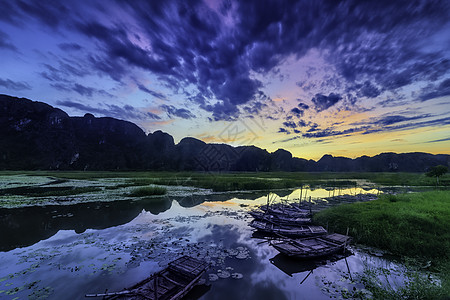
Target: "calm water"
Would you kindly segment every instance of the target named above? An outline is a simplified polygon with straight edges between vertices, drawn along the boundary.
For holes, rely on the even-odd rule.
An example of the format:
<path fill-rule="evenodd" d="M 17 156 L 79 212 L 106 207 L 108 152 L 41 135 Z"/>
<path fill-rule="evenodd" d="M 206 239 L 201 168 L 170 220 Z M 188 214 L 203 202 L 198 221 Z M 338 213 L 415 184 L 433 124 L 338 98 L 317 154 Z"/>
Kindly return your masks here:
<path fill-rule="evenodd" d="M 253 238 L 246 211 L 256 205 L 265 203 L 268 197 L 263 193 L 237 194 L 231 199 L 229 193 L 197 197 L 163 197 L 158 200 L 121 201 L 8 209 L 0 209 L 0 299 L 41 299 L 84 299 L 85 293 L 100 293 L 106 291 L 118 291 L 145 278 L 150 274 L 163 268 L 172 260 L 186 253 L 206 260 L 212 264 L 207 276 L 212 286 L 194 291 L 191 298 L 213 299 L 327 299 L 347 288 L 364 288 L 358 285 L 351 285 L 346 260 L 353 276 L 362 271 L 364 264 L 370 264 L 392 268 L 392 262 L 370 255 L 358 248 L 352 248 L 353 254 L 345 259 L 341 256 L 319 261 L 310 262 L 289 260 L 279 255 L 277 251 L 261 240 Z M 306 198 L 329 196 L 330 190 L 308 191 Z M 334 190 L 335 195 L 346 193 L 356 195 L 377 190 Z M 298 198 L 300 190 L 280 193 L 284 199 Z"/>

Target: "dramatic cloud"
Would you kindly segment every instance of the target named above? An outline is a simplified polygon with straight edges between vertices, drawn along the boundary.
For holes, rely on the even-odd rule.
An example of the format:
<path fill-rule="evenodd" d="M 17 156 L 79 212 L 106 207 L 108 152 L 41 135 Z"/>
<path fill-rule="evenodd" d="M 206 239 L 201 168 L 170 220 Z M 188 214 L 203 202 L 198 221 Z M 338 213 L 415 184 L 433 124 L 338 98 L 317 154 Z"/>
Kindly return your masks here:
<path fill-rule="evenodd" d="M 381 94 L 381 92 L 378 88 L 368 81 L 366 81 L 362 84 L 355 84 L 352 89 L 357 90 L 357 94 L 360 98 L 361 97 L 375 98 Z"/>
<path fill-rule="evenodd" d="M 437 86 L 433 84 L 423 89 L 422 90 L 420 95 L 419 98 L 421 101 L 425 101 L 436 98 L 450 95 L 450 79 L 447 79 L 443 81 Z"/>
<path fill-rule="evenodd" d="M 151 95 L 156 98 L 164 100 L 166 100 L 166 98 L 163 94 L 152 90 L 144 86 L 143 84 L 136 82 L 137 86 L 138 86 L 139 90 L 143 91 Z"/>
<path fill-rule="evenodd" d="M 13 81 L 9 79 L 1 79 L 0 77 L 0 86 L 1 86 L 7 89 L 14 90 L 19 90 L 17 91 L 24 90 L 31 90 L 31 86 L 25 82 L 19 82 Z"/>
<path fill-rule="evenodd" d="M 101 104 L 105 108 L 99 107 L 94 107 L 77 102 L 67 100 L 63 101 L 57 101 L 56 104 L 67 107 L 73 108 L 78 110 L 83 113 L 100 114 L 106 116 L 111 116 L 122 119 L 129 120 L 134 119 L 141 120 L 145 120 L 149 118 L 156 119 L 160 119 L 160 117 L 150 112 L 145 113 L 140 111 L 133 107 L 129 105 L 125 105 L 121 107 L 117 105 Z"/>
<path fill-rule="evenodd" d="M 302 117 L 304 113 L 304 111 L 299 109 L 300 108 L 294 107 L 296 108 L 291 109 L 291 113 L 292 113 L 296 116 L 298 117 Z"/>
<path fill-rule="evenodd" d="M 295 122 L 289 121 L 285 121 L 287 122 L 283 122 L 283 125 L 286 127 L 293 128 L 297 128 L 297 124 Z"/>
<path fill-rule="evenodd" d="M 185 119 L 189 119 L 194 118 L 196 117 L 188 110 L 183 108 L 176 108 L 175 106 L 171 105 L 161 105 L 160 107 L 167 112 L 167 113 L 169 117 L 173 117 L 173 116 Z"/>
<path fill-rule="evenodd" d="M 84 96 L 90 98 L 94 96 L 94 94 L 98 94 L 110 97 L 114 97 L 114 96 L 104 90 L 85 86 L 77 83 L 73 84 L 69 84 L 55 83 L 56 84 L 51 84 L 51 86 L 58 90 L 63 91 L 73 91 L 77 93 L 82 96 Z"/>
<path fill-rule="evenodd" d="M 414 128 L 419 123 L 429 126 L 439 126 L 431 120 L 444 104 L 429 99 L 450 96 L 450 53 L 448 49 L 450 26 L 450 1 L 444 0 L 359 1 L 355 0 L 293 1 L 179 0 L 153 1 L 142 0 L 105 2 L 98 0 L 87 1 L 64 0 L 37 1 L 27 0 L 14 1 L 0 0 L 1 13 L 0 50 L 6 59 L 0 71 L 0 85 L 9 91 L 26 91 L 23 96 L 40 98 L 47 93 L 52 99 L 82 99 L 71 104 L 73 108 L 84 108 L 122 118 L 136 117 L 157 120 L 160 116 L 127 109 L 123 104 L 142 107 L 149 97 L 143 93 L 153 96 L 167 116 L 182 124 L 193 122 L 207 126 L 212 121 L 236 121 L 240 119 L 263 117 L 272 128 L 268 131 L 314 138 L 349 135 Z M 92 107 L 92 99 L 110 106 Z M 348 115 L 354 124 L 340 123 Z M 265 143 L 272 137 L 266 136 L 257 142 Z M 412 111 L 422 117 L 412 116 Z M 416 105 L 409 112 L 409 105 Z"/>
<path fill-rule="evenodd" d="M 427 141 L 424 143 L 436 143 L 441 142 L 450 141 L 450 137 L 448 138 L 446 138 L 434 140 Z"/>
<path fill-rule="evenodd" d="M 82 49 L 82 46 L 76 43 L 62 43 L 58 45 L 59 48 L 65 51 L 77 51 Z"/>
<path fill-rule="evenodd" d="M 431 126 L 445 126 L 450 124 L 450 117 L 416 122 L 410 122 L 413 121 L 430 118 L 427 114 L 423 116 L 408 117 L 398 116 L 388 116 L 381 118 L 374 122 L 366 122 L 364 126 L 358 126 L 341 130 L 336 129 L 332 127 L 324 129 L 315 128 L 312 131 L 308 130 L 308 132 L 301 135 L 306 138 L 320 138 L 334 136 L 343 136 L 357 133 L 362 134 L 368 134 L 380 132 L 388 132 L 402 130 L 408 130 Z M 361 123 L 357 125 L 364 124 L 365 123 Z"/>
<path fill-rule="evenodd" d="M 303 110 L 305 110 L 309 109 L 309 105 L 308 105 L 304 103 L 300 102 L 298 105 L 299 108 Z"/>
<path fill-rule="evenodd" d="M 10 50 L 17 51 L 17 49 L 10 41 L 9 35 L 0 30 L 0 49 L 2 48 Z"/>
<path fill-rule="evenodd" d="M 26 15 L 54 29 L 62 27 L 75 28 L 82 34 L 99 42 L 102 52 L 89 57 L 93 67 L 110 75 L 114 80 L 120 80 L 127 65 L 147 70 L 157 75 L 175 90 L 192 84 L 201 93 L 223 102 L 208 111 L 214 112 L 216 120 L 227 116 L 226 112 L 237 113 L 231 106 L 239 106 L 253 99 L 263 86 L 261 82 L 250 76 L 251 72 L 265 73 L 271 70 L 292 53 L 299 57 L 314 47 L 330 51 L 329 61 L 335 65 L 340 75 L 354 84 L 353 88 L 361 96 L 372 98 L 378 96 L 382 90 L 394 90 L 418 80 L 431 80 L 441 78 L 449 70 L 450 62 L 435 53 L 422 53 L 409 46 L 448 21 L 448 2 L 442 1 L 417 2 L 413 1 L 396 1 L 375 3 L 354 1 L 324 1 L 320 3 L 301 1 L 285 4 L 275 1 L 268 1 L 263 5 L 251 2 L 219 2 L 219 9 L 214 9 L 200 0 L 188 3 L 176 1 L 147 1 L 117 2 L 117 9 L 133 18 L 138 31 L 133 35 L 128 32 L 126 21 L 109 24 L 93 18 L 76 19 L 76 14 L 70 14 L 71 9 L 80 10 L 79 6 L 66 5 L 71 1 L 60 3 L 19 1 L 16 5 L 6 4 L 5 9 L 10 15 L 2 19 L 11 23 L 23 22 Z M 331 106 L 336 99 L 319 97 L 316 109 L 323 110 Z M 59 46 L 66 51 L 81 49 L 77 43 L 64 43 Z M 325 85 L 340 86 L 335 75 L 323 81 Z M 367 78 L 359 84 L 359 78 Z"/>
<path fill-rule="evenodd" d="M 314 103 L 316 111 L 320 112 L 325 110 L 329 108 L 334 105 L 341 100 L 342 100 L 342 97 L 338 94 L 337 94 L 332 93 L 327 96 L 320 94 L 316 94 L 314 98 L 312 98 L 312 102 Z"/>

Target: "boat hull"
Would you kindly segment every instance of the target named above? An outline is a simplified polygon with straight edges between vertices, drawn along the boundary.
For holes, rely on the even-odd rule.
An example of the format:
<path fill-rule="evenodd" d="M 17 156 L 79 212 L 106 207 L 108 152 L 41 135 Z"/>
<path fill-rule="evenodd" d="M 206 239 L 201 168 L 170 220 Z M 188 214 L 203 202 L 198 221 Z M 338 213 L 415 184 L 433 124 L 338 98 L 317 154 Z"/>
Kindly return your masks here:
<path fill-rule="evenodd" d="M 250 224 L 250 226 L 256 229 L 261 232 L 271 234 L 279 235 L 289 237 L 300 237 L 317 236 L 322 235 L 328 232 L 321 226 L 306 225 L 294 226 L 287 226 L 269 222 L 254 220 Z"/>

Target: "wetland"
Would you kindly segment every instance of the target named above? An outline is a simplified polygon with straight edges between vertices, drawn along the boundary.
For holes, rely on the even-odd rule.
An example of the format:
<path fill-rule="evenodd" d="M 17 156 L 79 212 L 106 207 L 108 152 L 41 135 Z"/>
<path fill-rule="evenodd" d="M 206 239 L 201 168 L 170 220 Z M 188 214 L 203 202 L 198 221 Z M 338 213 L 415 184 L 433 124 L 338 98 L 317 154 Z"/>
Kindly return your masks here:
<path fill-rule="evenodd" d="M 420 283 L 424 286 L 439 287 L 445 285 L 445 279 L 435 265 L 435 257 L 422 254 L 423 260 L 406 262 L 401 252 L 387 250 L 385 245 L 371 244 L 362 238 L 350 247 L 351 255 L 340 254 L 320 260 L 306 261 L 293 261 L 284 257 L 262 240 L 253 237 L 248 210 L 266 203 L 268 197 L 276 201 L 306 201 L 317 214 L 316 221 L 339 232 L 350 225 L 331 217 L 324 218 L 328 208 L 376 203 L 381 200 L 396 205 L 404 203 L 401 195 L 394 200 L 385 199 L 375 200 L 381 195 L 434 189 L 421 184 L 423 179 L 401 174 L 396 179 L 402 181 L 388 186 L 354 175 L 277 173 L 267 174 L 205 174 L 65 172 L 3 172 L 0 177 L 0 299 L 83 299 L 85 294 L 121 290 L 164 268 L 172 260 L 186 254 L 206 260 L 211 264 L 208 274 L 209 287 L 205 290 L 194 289 L 188 299 L 285 299 L 374 298 L 381 297 L 375 287 L 377 280 L 382 285 L 393 287 L 392 298 L 410 283 Z M 445 218 L 447 211 L 436 210 L 430 201 L 430 211 L 436 211 L 434 218 Z M 232 188 L 237 182 L 248 188 Z M 447 196 L 442 196 L 441 206 L 446 204 Z M 417 182 L 416 186 L 405 185 L 404 182 Z M 384 180 L 392 182 L 395 178 L 391 177 Z"/>

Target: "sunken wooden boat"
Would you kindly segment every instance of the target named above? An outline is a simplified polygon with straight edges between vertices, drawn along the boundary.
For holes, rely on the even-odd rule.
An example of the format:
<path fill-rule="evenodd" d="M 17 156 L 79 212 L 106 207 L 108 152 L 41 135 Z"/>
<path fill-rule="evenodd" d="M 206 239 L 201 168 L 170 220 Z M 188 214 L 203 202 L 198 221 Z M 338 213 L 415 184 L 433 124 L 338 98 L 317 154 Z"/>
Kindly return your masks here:
<path fill-rule="evenodd" d="M 267 221 L 284 225 L 301 225 L 310 224 L 311 222 L 311 218 L 303 217 L 299 217 L 287 215 L 277 214 L 272 214 L 260 211 L 250 211 L 249 214 L 256 220 Z"/>
<path fill-rule="evenodd" d="M 278 224 L 274 222 L 254 220 L 250 224 L 250 226 L 264 233 L 279 235 L 287 237 L 302 237 L 323 235 L 327 233 L 327 232 L 322 226 L 306 225 L 291 226 Z"/>
<path fill-rule="evenodd" d="M 206 262 L 187 256 L 183 256 L 171 262 L 166 269 L 156 273 L 131 287 L 119 292 L 96 294 L 87 294 L 86 297 L 105 297 L 102 299 L 134 299 L 139 300 L 143 299 L 162 300 L 173 300 L 180 299 L 183 297 L 198 283 L 205 272 L 208 265 Z"/>
<path fill-rule="evenodd" d="M 351 238 L 348 236 L 335 233 L 333 234 L 325 235 L 318 237 L 314 237 L 298 239 L 290 239 L 274 241 L 271 241 L 270 244 L 281 253 L 290 257 L 306 259 L 327 256 L 335 253 L 341 250 L 344 250 L 345 246 L 350 242 Z"/>

